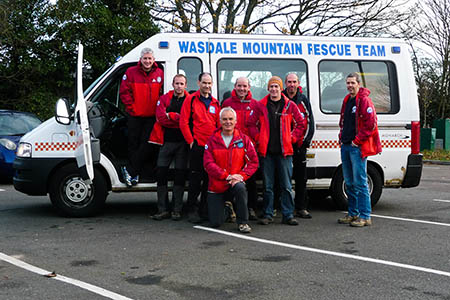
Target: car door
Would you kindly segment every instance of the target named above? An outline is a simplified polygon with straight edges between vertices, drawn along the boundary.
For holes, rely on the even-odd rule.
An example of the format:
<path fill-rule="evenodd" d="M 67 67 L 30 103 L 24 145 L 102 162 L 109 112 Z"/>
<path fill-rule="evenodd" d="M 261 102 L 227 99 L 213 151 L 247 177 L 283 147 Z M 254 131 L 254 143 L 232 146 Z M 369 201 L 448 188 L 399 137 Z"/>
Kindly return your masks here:
<path fill-rule="evenodd" d="M 94 177 L 92 147 L 91 134 L 90 130 L 86 104 L 83 92 L 82 80 L 83 76 L 82 72 L 83 70 L 83 45 L 80 43 L 78 47 L 78 54 L 76 74 L 77 82 L 76 80 L 77 92 L 75 111 L 75 123 L 76 127 L 75 132 L 77 139 L 77 146 L 75 151 L 76 161 L 82 177 L 88 184 L 91 184 Z M 95 146 L 99 148 L 99 144 Z M 98 144 L 98 141 L 94 143 Z"/>

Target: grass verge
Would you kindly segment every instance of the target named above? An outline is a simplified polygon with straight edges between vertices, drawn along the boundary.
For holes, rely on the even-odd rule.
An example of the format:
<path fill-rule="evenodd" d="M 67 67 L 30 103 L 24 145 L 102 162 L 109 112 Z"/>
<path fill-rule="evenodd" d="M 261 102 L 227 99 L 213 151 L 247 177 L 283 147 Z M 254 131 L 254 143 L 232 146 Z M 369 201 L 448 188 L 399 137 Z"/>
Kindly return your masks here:
<path fill-rule="evenodd" d="M 424 150 L 422 151 L 423 155 L 423 159 L 426 160 L 435 160 L 446 161 L 450 161 L 450 150 Z"/>

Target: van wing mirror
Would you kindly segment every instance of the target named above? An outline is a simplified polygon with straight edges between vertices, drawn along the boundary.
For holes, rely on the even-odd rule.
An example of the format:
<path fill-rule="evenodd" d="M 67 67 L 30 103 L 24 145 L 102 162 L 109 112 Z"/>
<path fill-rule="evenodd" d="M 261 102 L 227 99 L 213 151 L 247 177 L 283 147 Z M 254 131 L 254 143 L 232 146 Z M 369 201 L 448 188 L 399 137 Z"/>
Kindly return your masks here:
<path fill-rule="evenodd" d="M 71 117 L 72 113 L 70 108 L 70 104 L 68 99 L 64 98 L 60 98 L 56 103 L 55 110 L 55 118 L 57 122 L 63 125 L 68 125 L 71 123 L 72 119 Z"/>

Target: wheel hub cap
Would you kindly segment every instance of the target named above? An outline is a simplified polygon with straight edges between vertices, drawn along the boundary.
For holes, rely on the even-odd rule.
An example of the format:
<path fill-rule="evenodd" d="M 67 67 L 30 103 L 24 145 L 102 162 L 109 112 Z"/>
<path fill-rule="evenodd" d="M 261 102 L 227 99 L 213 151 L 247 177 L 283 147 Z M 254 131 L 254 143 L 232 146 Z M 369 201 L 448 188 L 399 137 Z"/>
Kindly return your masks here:
<path fill-rule="evenodd" d="M 67 184 L 65 189 L 65 193 L 68 199 L 73 202 L 80 202 L 84 201 L 89 194 L 90 187 L 80 178 L 72 178 Z"/>

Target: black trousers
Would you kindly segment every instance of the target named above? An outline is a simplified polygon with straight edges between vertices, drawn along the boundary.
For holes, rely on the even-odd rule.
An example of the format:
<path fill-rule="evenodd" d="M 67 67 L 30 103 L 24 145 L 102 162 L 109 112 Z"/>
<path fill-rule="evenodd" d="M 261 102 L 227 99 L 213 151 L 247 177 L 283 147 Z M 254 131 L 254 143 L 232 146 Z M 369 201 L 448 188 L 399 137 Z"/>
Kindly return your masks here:
<path fill-rule="evenodd" d="M 209 192 L 207 197 L 208 205 L 208 216 L 210 224 L 214 227 L 218 227 L 224 223 L 226 216 L 227 218 L 224 208 L 225 199 L 229 198 L 234 199 L 234 206 L 236 210 L 236 220 L 237 224 L 248 224 L 247 194 L 247 190 L 244 183 L 238 183 L 231 187 L 224 193 L 213 193 Z"/>
<path fill-rule="evenodd" d="M 207 196 L 208 180 L 208 176 L 203 166 L 204 147 L 198 145 L 195 140 L 191 150 L 190 148 L 189 159 L 189 167 L 190 171 L 189 178 L 189 184 L 187 205 L 189 211 L 193 211 L 198 210 L 199 214 L 206 216 L 207 212 L 207 204 L 206 200 Z M 198 202 L 198 198 L 201 193 L 200 202 Z"/>
<path fill-rule="evenodd" d="M 158 149 L 155 145 L 148 143 L 149 137 L 155 123 L 156 119 L 155 117 L 142 117 L 128 116 L 128 160 L 127 169 L 130 175 L 134 177 L 138 175 L 142 172 L 144 164 L 149 161 L 153 169 L 156 165 L 156 162 Z"/>
<path fill-rule="evenodd" d="M 302 210 L 307 209 L 309 203 L 307 195 L 306 185 L 307 181 L 307 167 L 306 156 L 307 148 L 303 146 L 298 148 L 294 148 L 293 163 L 293 178 L 295 181 L 295 208 L 298 210 Z"/>

